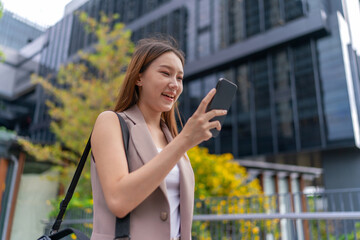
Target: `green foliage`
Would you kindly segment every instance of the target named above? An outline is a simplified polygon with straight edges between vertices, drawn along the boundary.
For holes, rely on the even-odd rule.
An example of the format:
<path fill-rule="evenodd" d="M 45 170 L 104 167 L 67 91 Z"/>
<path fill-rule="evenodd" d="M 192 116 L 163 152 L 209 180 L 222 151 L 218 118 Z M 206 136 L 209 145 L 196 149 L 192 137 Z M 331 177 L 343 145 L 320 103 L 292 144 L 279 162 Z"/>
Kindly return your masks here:
<path fill-rule="evenodd" d="M 210 154 L 206 148 L 195 147 L 188 151 L 188 153 L 196 177 L 195 192 L 195 199 L 204 199 L 208 197 L 214 197 L 218 196 L 221 197 L 225 196 L 229 197 L 236 196 L 248 196 L 261 194 L 261 188 L 257 178 L 247 183 L 248 176 L 245 168 L 233 161 L 233 156 L 229 153 L 220 155 Z"/>
<path fill-rule="evenodd" d="M 3 132 L 11 134 L 16 134 L 16 132 L 12 130 L 10 130 L 3 126 L 0 126 L 0 131 Z"/>
<path fill-rule="evenodd" d="M 360 239 L 360 223 L 353 220 L 334 220 L 328 219 L 330 220 L 309 220 L 308 223 L 311 230 L 310 234 L 313 239 L 319 239 L 340 240 L 355 240 Z M 348 232 L 345 235 L 344 231 Z M 347 227 L 343 226 L 347 224 Z"/>
<path fill-rule="evenodd" d="M 194 214 L 236 214 L 268 212 L 276 207 L 276 198 L 263 196 L 261 187 L 257 178 L 249 181 L 249 177 L 245 168 L 241 166 L 233 160 L 233 155 L 229 153 L 220 155 L 210 154 L 206 148 L 195 147 L 187 151 L 195 174 L 195 205 Z M 231 225 L 238 231 L 235 233 L 231 233 L 230 236 L 236 236 L 240 239 L 259 239 L 261 231 L 266 229 L 266 232 L 271 233 L 276 237 L 279 233 L 279 229 L 277 225 L 278 220 L 269 221 L 231 221 Z M 223 235 L 222 239 L 227 239 L 225 231 L 229 231 L 218 226 L 222 225 L 224 226 L 230 223 L 226 221 L 220 222 L 214 222 L 204 221 L 206 222 L 195 221 L 193 225 L 192 235 L 194 239 L 219 239 Z M 210 229 L 219 229 L 213 233 Z"/>
<path fill-rule="evenodd" d="M 34 144 L 24 138 L 20 142 L 26 150 L 26 151 L 41 161 L 50 161 L 58 165 L 66 166 L 77 161 L 85 146 L 87 139 L 98 114 L 102 111 L 112 109 L 124 76 L 124 72 L 120 70 L 126 68 L 133 50 L 133 45 L 130 40 L 131 33 L 125 27 L 122 23 L 116 23 L 113 29 L 109 27 L 116 16 L 109 18 L 103 15 L 100 22 L 88 17 L 85 13 L 78 14 L 86 29 L 95 35 L 98 41 L 94 46 L 94 51 L 88 52 L 79 51 L 80 60 L 75 63 L 70 63 L 64 66 L 61 66 L 55 80 L 56 84 L 52 84 L 52 76 L 45 78 L 35 75 L 32 77 L 32 81 L 41 85 L 46 91 L 50 97 L 46 103 L 48 107 L 48 112 L 52 119 L 51 125 L 51 131 L 56 135 L 56 144 L 49 146 L 43 146 Z"/>
<path fill-rule="evenodd" d="M 0 2 L 0 19 L 2 16 L 3 10 L 3 6 L 1 0 Z"/>
<path fill-rule="evenodd" d="M 3 11 L 3 6 L 1 0 L 0 2 L 0 19 L 2 17 Z M 0 52 L 0 62 L 4 61 L 5 59 L 5 57 L 3 53 L 2 52 L 1 50 Z"/>
<path fill-rule="evenodd" d="M 129 62 L 134 46 L 130 39 L 132 33 L 121 23 L 117 23 L 110 28 L 117 16 L 107 17 L 102 14 L 99 22 L 83 13 L 77 15 L 83 23 L 89 34 L 94 34 L 97 42 L 89 52 L 79 51 L 78 55 L 80 59 L 76 62 L 61 66 L 56 76 L 49 76 L 45 78 L 36 75 L 32 76 L 32 82 L 42 85 L 50 99 L 46 102 L 48 112 L 52 119 L 50 127 L 56 138 L 56 143 L 52 145 L 45 145 L 35 144 L 26 139 L 20 139 L 19 142 L 27 152 L 39 161 L 52 162 L 60 173 L 58 181 L 64 186 L 68 186 L 73 175 L 75 167 L 85 146 L 96 118 L 100 112 L 112 109 L 124 77 L 126 68 Z M 84 169 L 75 193 L 69 207 L 87 207 L 91 202 L 91 193 L 89 163 Z M 53 201 L 54 211 L 57 211 L 59 202 L 63 196 Z"/>

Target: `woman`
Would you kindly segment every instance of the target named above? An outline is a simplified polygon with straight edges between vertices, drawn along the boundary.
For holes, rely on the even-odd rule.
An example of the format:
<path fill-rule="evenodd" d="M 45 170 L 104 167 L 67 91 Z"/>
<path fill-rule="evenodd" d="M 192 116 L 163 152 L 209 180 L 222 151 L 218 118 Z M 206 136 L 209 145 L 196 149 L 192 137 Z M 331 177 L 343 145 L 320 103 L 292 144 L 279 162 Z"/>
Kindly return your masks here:
<path fill-rule="evenodd" d="M 159 240 L 179 239 L 186 240 L 191 239 L 191 230 L 194 195 L 194 177 L 190 162 L 186 156 L 186 151 L 211 137 L 210 129 L 214 128 L 221 129 L 219 121 L 209 122 L 213 117 L 225 115 L 227 111 L 215 110 L 205 113 L 207 105 L 216 92 L 213 88 L 202 101 L 196 111 L 183 128 L 180 134 L 178 134 L 174 112 L 177 111 L 176 102 L 183 90 L 184 58 L 183 54 L 169 42 L 156 39 L 145 39 L 139 41 L 127 70 L 123 84 L 114 111 L 119 112 L 128 125 L 130 136 L 128 150 L 130 174 L 128 168 L 119 122 L 115 113 L 110 111 L 105 111 L 98 116 L 93 130 L 91 142 L 93 155 L 92 164 L 92 183 L 94 203 L 93 233 L 91 239 L 113 239 L 115 231 L 115 216 L 122 218 L 130 212 L 130 234 L 132 240 L 154 239 Z"/>

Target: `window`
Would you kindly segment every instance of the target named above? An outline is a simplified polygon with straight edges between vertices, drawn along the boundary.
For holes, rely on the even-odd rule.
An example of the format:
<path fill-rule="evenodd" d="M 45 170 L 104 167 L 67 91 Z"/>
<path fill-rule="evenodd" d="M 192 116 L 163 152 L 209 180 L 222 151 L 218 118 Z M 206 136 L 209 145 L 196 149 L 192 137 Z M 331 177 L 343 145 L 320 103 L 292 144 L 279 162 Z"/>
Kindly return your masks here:
<path fill-rule="evenodd" d="M 269 29 L 276 26 L 280 25 L 282 22 L 280 11 L 280 9 L 279 0 L 264 0 L 264 10 L 265 18 L 264 16 L 265 22 L 265 29 Z"/>
<path fill-rule="evenodd" d="M 252 83 L 254 87 L 255 116 L 256 130 L 256 134 L 257 150 L 259 154 L 269 153 L 273 151 L 272 130 L 271 117 L 269 84 L 267 60 L 265 56 L 264 58 L 257 59 L 251 63 L 251 69 Z"/>
<path fill-rule="evenodd" d="M 301 45 L 295 46 L 292 47 L 293 56 L 294 72 L 296 91 L 297 107 L 299 122 L 300 141 L 302 149 L 303 148 L 313 147 L 321 145 L 320 130 L 319 121 L 318 110 L 315 85 L 314 72 L 311 52 L 310 43 L 306 43 Z"/>
<path fill-rule="evenodd" d="M 245 5 L 246 15 L 245 13 L 246 21 L 246 33 L 247 37 L 254 35 L 260 32 L 260 20 L 259 7 L 259 3 L 258 1 L 250 0 L 245 0 Z"/>
<path fill-rule="evenodd" d="M 332 36 L 321 39 L 317 43 L 317 49 L 319 64 L 320 79 L 322 92 L 322 100 L 325 126 L 326 130 L 326 138 L 327 144 L 335 144 L 346 141 L 353 141 L 353 126 L 351 116 L 345 75 L 344 64 L 342 58 L 342 51 L 340 43 L 340 40 L 337 35 Z"/>
<path fill-rule="evenodd" d="M 274 53 L 272 57 L 272 62 L 274 90 L 274 98 L 276 114 L 276 121 L 278 144 L 278 149 L 281 151 L 292 150 L 296 149 L 295 137 L 292 104 L 291 84 L 290 79 L 290 70 L 289 61 L 286 50 L 284 49 Z"/>
<path fill-rule="evenodd" d="M 189 84 L 188 82 L 188 87 L 189 95 L 188 93 L 190 105 L 190 116 L 195 112 L 202 99 L 203 94 L 201 90 L 202 90 L 202 86 L 200 78 L 196 80 L 192 80 Z"/>
<path fill-rule="evenodd" d="M 243 1 L 235 0 L 230 0 L 229 3 L 229 15 L 228 17 L 229 21 L 228 26 L 229 24 L 229 43 L 231 44 L 239 41 L 243 39 L 244 37 L 244 22 L 245 18 L 244 14 Z"/>
<path fill-rule="evenodd" d="M 249 79 L 248 72 L 248 64 L 243 64 L 237 67 L 236 78 L 236 82 L 238 86 L 238 90 L 236 95 L 237 107 L 237 117 L 238 131 L 237 135 L 238 139 L 238 155 L 243 156 L 252 155 L 252 140 L 251 129 L 250 108 L 251 84 Z"/>
<path fill-rule="evenodd" d="M 285 13 L 285 17 L 286 21 L 289 21 L 297 18 L 302 16 L 303 14 L 303 4 L 302 0 L 286 0 L 284 1 Z"/>

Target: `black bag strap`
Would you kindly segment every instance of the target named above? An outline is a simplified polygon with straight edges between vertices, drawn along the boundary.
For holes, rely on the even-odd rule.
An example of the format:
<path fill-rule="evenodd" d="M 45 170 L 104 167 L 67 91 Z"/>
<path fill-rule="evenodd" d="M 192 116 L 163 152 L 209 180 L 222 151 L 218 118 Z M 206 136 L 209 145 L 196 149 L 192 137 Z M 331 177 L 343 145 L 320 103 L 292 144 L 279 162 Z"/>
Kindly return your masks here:
<path fill-rule="evenodd" d="M 80 177 L 82 171 L 85 165 L 89 152 L 91 148 L 91 133 L 78 165 L 70 185 L 64 199 L 60 202 L 60 210 L 50 232 L 50 238 L 54 240 L 69 235 L 67 234 L 75 233 L 80 240 L 84 239 L 79 237 L 78 234 L 83 234 L 77 230 L 70 228 L 65 229 L 58 233 L 61 224 L 68 205 L 73 195 L 75 189 Z M 115 239 L 130 239 L 130 213 L 126 217 L 122 218 L 116 218 L 115 235 Z M 129 167 L 128 152 L 129 131 L 126 123 L 119 113 L 115 113 L 118 117 L 120 123 L 124 145 L 125 152 L 127 157 L 128 165 Z M 56 237 L 60 235 L 62 237 Z"/>
<path fill-rule="evenodd" d="M 88 155 L 91 148 L 91 142 L 90 144 L 91 138 L 91 133 L 87 143 L 80 160 L 70 185 L 64 199 L 61 201 L 59 209 L 61 209 L 60 210 L 50 232 L 51 234 L 56 233 L 57 233 L 59 229 L 63 219 L 63 217 L 66 211 L 66 209 L 73 195 L 75 189 L 80 177 L 82 171 L 86 162 L 87 158 Z"/>
<path fill-rule="evenodd" d="M 115 240 L 119 240 L 123 239 L 126 240 L 130 240 L 130 213 L 123 218 L 120 218 L 116 217 L 115 234 Z M 119 119 L 122 132 L 123 136 L 124 147 L 127 161 L 128 161 L 128 167 L 130 173 L 129 157 L 128 154 L 129 131 L 127 125 L 124 119 L 117 112 L 117 115 Z"/>
<path fill-rule="evenodd" d="M 73 228 L 67 228 L 49 236 L 43 236 L 38 239 L 39 240 L 58 240 L 67 236 L 71 234 L 75 234 L 77 238 L 77 239 L 82 240 L 89 240 L 89 239 L 85 234 L 80 231 Z"/>

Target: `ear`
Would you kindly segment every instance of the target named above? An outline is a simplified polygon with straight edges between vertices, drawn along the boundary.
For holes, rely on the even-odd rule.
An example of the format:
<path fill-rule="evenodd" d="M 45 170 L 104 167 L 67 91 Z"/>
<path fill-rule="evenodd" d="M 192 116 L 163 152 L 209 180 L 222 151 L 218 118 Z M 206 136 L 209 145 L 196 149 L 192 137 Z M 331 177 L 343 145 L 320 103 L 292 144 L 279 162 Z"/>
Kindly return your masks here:
<path fill-rule="evenodd" d="M 136 81 L 136 85 L 138 86 L 142 86 L 142 75 L 140 72 L 139 77 Z"/>

